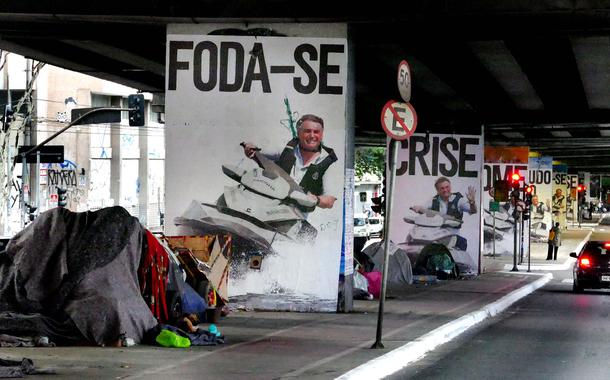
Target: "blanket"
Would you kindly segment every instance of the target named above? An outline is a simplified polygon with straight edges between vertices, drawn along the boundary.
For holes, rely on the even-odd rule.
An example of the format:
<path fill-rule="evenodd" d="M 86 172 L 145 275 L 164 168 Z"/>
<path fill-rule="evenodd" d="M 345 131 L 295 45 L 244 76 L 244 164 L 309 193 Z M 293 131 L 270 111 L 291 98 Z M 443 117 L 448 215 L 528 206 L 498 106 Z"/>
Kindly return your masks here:
<path fill-rule="evenodd" d="M 137 274 L 144 243 L 144 227 L 122 207 L 111 207 L 95 211 L 78 213 L 62 208 L 56 208 L 45 212 L 10 240 L 5 251 L 0 252 L 0 333 L 14 335 L 47 336 L 59 344 L 85 341 L 100 345 L 116 341 L 121 337 L 128 337 L 139 343 L 144 337 L 145 333 L 155 327 L 157 322 L 140 294 Z"/>

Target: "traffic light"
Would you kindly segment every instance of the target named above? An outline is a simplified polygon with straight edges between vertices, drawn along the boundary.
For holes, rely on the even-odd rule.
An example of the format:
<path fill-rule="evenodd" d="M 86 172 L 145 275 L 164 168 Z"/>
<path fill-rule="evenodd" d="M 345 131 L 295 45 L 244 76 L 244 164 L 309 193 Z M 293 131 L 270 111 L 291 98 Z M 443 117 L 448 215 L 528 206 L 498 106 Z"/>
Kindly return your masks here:
<path fill-rule="evenodd" d="M 584 185 L 578 185 L 577 188 L 578 193 L 585 192 L 586 190 L 586 186 Z"/>
<path fill-rule="evenodd" d="M 36 213 L 37 207 L 32 206 L 28 204 L 26 204 L 27 210 L 28 208 L 28 213 L 29 221 L 33 221 L 35 219 L 36 215 Z"/>
<path fill-rule="evenodd" d="M 520 187 L 520 182 L 522 179 L 521 175 L 518 173 L 513 173 L 511 176 L 511 185 L 514 190 L 518 190 Z"/>
<path fill-rule="evenodd" d="M 372 197 L 371 200 L 373 204 L 371 207 L 372 211 L 379 214 L 384 215 L 385 211 L 385 200 L 383 195 L 376 197 Z"/>
<path fill-rule="evenodd" d="M 385 215 L 385 201 L 386 179 L 385 170 L 381 175 L 381 182 L 379 195 L 376 197 L 372 197 L 371 200 L 373 204 L 371 207 L 371 210 L 376 213 L 383 215 Z"/>
<path fill-rule="evenodd" d="M 524 187 L 525 196 L 525 200 L 526 206 L 530 206 L 532 202 L 532 198 L 536 191 L 535 190 L 535 185 L 528 185 Z"/>
<path fill-rule="evenodd" d="M 522 179 L 521 175 L 518 173 L 512 173 L 510 178 L 511 182 L 511 186 L 513 190 L 511 193 L 511 197 L 514 199 L 518 200 L 520 196 L 519 192 L 520 190 L 520 182 Z"/>
<path fill-rule="evenodd" d="M 66 207 L 67 205 L 67 189 L 63 188 L 57 187 L 57 191 L 58 201 L 57 206 L 60 207 Z"/>
<path fill-rule="evenodd" d="M 128 96 L 129 120 L 129 126 L 144 126 L 144 120 L 145 122 L 144 113 L 145 103 L 143 94 L 137 94 Z"/>

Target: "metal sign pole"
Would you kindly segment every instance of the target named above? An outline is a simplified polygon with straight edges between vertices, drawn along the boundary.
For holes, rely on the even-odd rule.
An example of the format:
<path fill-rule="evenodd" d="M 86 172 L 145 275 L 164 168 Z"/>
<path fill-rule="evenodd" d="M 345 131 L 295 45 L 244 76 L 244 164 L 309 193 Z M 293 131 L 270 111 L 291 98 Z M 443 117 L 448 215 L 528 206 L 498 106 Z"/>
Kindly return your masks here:
<path fill-rule="evenodd" d="M 513 213 L 514 223 L 514 232 L 513 236 L 514 240 L 513 269 L 512 267 L 511 271 L 516 272 L 518 272 L 517 262 L 518 248 L 518 224 L 519 226 L 518 220 L 519 216 L 516 205 L 516 199 L 515 201 L 515 205 Z"/>
<path fill-rule="evenodd" d="M 524 256 L 524 220 L 522 216 L 521 220 L 520 237 L 520 251 L 519 264 L 523 264 Z"/>
<path fill-rule="evenodd" d="M 390 222 L 392 207 L 395 178 L 395 169 L 398 155 L 399 141 L 392 139 L 390 146 L 391 154 L 387 155 L 390 159 L 388 163 L 389 167 L 389 176 L 387 185 L 385 217 L 384 224 L 384 257 L 382 283 L 379 305 L 377 326 L 376 339 L 371 348 L 377 349 L 384 348 L 382 341 L 382 333 L 384 306 L 386 294 L 387 284 L 388 265 L 390 248 Z"/>
<path fill-rule="evenodd" d="M 530 272 L 531 270 L 531 229 L 532 215 L 530 210 L 530 217 L 528 221 L 528 267 L 527 272 Z"/>
<path fill-rule="evenodd" d="M 572 201 L 572 219 L 571 217 L 572 221 L 572 228 L 576 227 L 575 226 L 575 223 L 574 212 L 573 199 Z M 571 191 L 571 187 L 569 191 L 570 193 Z M 566 217 L 567 219 L 567 216 Z M 566 227 L 567 229 L 567 226 Z"/>
<path fill-rule="evenodd" d="M 580 191 L 576 193 L 576 208 L 578 211 L 578 228 L 581 228 L 580 224 L 582 219 L 582 211 L 580 205 Z"/>
<path fill-rule="evenodd" d="M 495 257 L 496 251 L 496 246 L 495 242 L 496 238 L 496 224 L 495 219 L 496 221 L 495 215 L 495 211 L 492 211 L 493 227 L 492 247 L 492 257 L 496 258 Z"/>
<path fill-rule="evenodd" d="M 41 150 L 37 151 L 36 164 L 36 200 L 35 207 L 39 209 L 37 210 L 40 211 L 40 169 L 41 155 L 40 151 Z"/>

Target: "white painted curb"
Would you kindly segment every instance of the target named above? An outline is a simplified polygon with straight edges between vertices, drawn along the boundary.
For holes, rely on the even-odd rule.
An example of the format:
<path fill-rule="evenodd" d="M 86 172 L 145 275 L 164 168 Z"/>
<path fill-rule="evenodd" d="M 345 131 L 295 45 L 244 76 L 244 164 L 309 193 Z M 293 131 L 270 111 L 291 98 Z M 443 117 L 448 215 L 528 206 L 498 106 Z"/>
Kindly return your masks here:
<path fill-rule="evenodd" d="M 478 310 L 465 315 L 438 328 L 384 355 L 363 364 L 336 378 L 340 380 L 348 379 L 352 380 L 357 379 L 367 380 L 384 378 L 395 373 L 421 358 L 437 347 L 453 339 L 472 327 L 486 319 L 497 315 L 506 309 L 515 302 L 543 286 L 553 278 L 552 274 L 548 273 L 541 276 L 541 278 L 512 292 L 498 300 Z"/>

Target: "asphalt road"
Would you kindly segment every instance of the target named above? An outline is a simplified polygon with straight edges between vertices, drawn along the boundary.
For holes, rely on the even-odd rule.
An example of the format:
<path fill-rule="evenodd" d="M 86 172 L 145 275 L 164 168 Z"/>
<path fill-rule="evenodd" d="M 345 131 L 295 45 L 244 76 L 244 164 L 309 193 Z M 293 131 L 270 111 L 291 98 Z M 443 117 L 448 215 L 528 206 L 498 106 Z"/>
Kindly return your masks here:
<path fill-rule="evenodd" d="M 591 290 L 579 295 L 572 292 L 571 271 L 556 272 L 553 280 L 544 287 L 517 303 L 501 316 L 491 319 L 457 339 L 439 348 L 418 362 L 391 377 L 391 379 L 572 379 L 582 378 L 605 379 L 610 378 L 610 366 L 607 361 L 610 356 L 610 290 Z M 591 240 L 610 239 L 610 229 L 602 225 L 592 236 Z"/>

